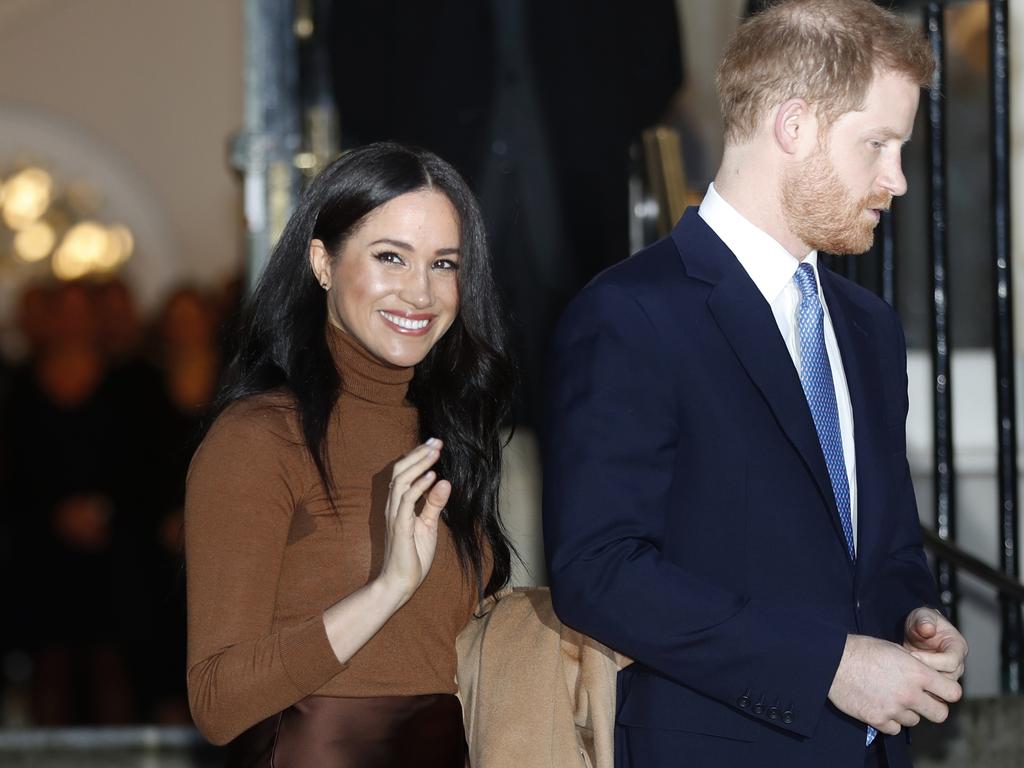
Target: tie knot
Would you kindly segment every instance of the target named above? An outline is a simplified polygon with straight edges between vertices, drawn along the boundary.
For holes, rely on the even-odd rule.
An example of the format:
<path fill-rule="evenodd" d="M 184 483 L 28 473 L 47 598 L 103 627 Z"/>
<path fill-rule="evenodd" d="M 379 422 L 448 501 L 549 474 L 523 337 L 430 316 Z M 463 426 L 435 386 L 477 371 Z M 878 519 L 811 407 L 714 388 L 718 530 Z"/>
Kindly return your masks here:
<path fill-rule="evenodd" d="M 817 285 L 813 267 L 807 263 L 801 263 L 798 268 L 794 276 L 795 281 L 802 297 L 807 298 L 817 296 Z"/>

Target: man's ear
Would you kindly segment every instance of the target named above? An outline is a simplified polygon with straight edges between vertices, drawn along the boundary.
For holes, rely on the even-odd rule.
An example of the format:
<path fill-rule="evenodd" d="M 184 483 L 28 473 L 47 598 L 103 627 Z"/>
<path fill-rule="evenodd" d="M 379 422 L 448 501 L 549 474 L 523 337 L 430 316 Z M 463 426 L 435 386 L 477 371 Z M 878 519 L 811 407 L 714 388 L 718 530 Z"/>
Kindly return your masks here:
<path fill-rule="evenodd" d="M 310 242 L 308 253 L 309 262 L 314 277 L 324 290 L 328 290 L 331 285 L 331 258 L 323 242 L 319 239 L 314 238 Z"/>
<path fill-rule="evenodd" d="M 814 115 L 807 102 L 801 98 L 792 98 L 780 105 L 776 111 L 773 129 L 773 135 L 777 144 L 782 151 L 791 155 L 798 154 L 809 138 L 814 141 L 817 128 L 817 122 Z"/>

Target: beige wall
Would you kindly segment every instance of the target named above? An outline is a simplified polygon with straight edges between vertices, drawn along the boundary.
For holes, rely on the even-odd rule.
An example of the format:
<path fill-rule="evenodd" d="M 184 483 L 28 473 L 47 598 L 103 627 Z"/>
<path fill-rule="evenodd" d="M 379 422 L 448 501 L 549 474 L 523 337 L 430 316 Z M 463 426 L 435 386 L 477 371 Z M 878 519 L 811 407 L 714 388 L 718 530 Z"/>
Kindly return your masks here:
<path fill-rule="evenodd" d="M 138 256 L 125 272 L 146 303 L 152 306 L 169 287 L 183 278 L 210 284 L 238 267 L 243 259 L 240 186 L 227 161 L 227 141 L 240 126 L 242 110 L 242 0 L 0 0 L 0 169 L 9 164 L 13 150 L 36 142 L 38 155 L 73 175 L 87 174 L 108 196 L 104 216 L 128 221 L 138 235 Z M 713 71 L 723 43 L 739 16 L 744 0 L 678 0 L 684 24 L 686 57 L 699 129 L 715 164 L 721 149 L 720 125 L 713 87 Z M 0 323 L 6 318 L 15 288 L 11 274 L 0 274 Z"/>
<path fill-rule="evenodd" d="M 107 217 L 125 219 L 138 231 L 138 255 L 127 274 L 150 305 L 181 277 L 208 284 L 239 268 L 242 258 L 240 185 L 226 158 L 229 137 L 239 128 L 242 111 L 242 0 L 0 0 L 0 122 L 14 114 L 23 130 L 6 132 L 6 143 L 0 137 L 0 168 L 11 162 L 12 132 L 23 146 L 33 141 L 22 134 L 34 132 L 40 147 L 23 149 L 44 159 L 91 156 L 94 172 L 103 178 Z"/>
<path fill-rule="evenodd" d="M 707 150 L 712 171 L 717 167 L 722 151 L 722 125 L 714 82 L 714 74 L 726 42 L 743 16 L 747 0 L 676 0 L 681 25 L 685 64 L 688 75 L 688 98 L 692 116 L 698 126 L 701 138 Z"/>

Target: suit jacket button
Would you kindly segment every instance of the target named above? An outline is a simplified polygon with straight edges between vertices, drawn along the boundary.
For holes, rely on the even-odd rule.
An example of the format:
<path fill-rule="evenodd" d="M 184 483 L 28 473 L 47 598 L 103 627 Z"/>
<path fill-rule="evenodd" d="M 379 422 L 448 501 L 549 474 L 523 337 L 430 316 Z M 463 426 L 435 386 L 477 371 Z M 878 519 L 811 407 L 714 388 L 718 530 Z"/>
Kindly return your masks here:
<path fill-rule="evenodd" d="M 751 711 L 756 715 L 760 715 L 764 713 L 765 708 L 762 702 L 759 702 L 754 704 Z"/>
<path fill-rule="evenodd" d="M 737 705 L 741 708 L 746 709 L 750 704 L 750 699 L 747 695 L 742 695 L 737 701 Z"/>
<path fill-rule="evenodd" d="M 771 720 L 777 719 L 779 713 L 777 707 L 770 707 L 767 712 L 767 717 Z"/>
<path fill-rule="evenodd" d="M 794 718 L 793 719 L 793 714 L 791 710 L 787 710 L 782 713 L 782 719 L 783 723 L 787 724 L 787 725 L 792 723 Z"/>

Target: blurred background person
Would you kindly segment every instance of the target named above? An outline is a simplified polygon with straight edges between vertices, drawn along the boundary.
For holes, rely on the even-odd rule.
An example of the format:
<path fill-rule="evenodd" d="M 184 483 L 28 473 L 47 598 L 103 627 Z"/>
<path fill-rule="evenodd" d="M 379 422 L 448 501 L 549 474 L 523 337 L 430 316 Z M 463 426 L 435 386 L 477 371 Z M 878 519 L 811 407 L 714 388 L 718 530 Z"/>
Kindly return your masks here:
<path fill-rule="evenodd" d="M 150 616 L 144 641 L 145 655 L 139 659 L 141 679 L 145 681 L 150 717 L 161 724 L 190 722 L 185 688 L 185 618 L 183 548 L 185 477 L 189 462 L 199 440 L 206 414 L 214 399 L 221 370 L 221 354 L 218 342 L 219 317 L 213 302 L 195 287 L 181 287 L 169 296 L 155 322 L 153 336 L 160 373 L 159 401 L 152 411 L 149 442 L 153 454 L 148 493 L 151 505 L 144 534 L 145 570 Z M 160 664 L 152 664 L 152 658 L 160 658 Z"/>
<path fill-rule="evenodd" d="M 19 552 L 24 552 L 18 582 L 25 601 L 24 616 L 32 616 L 26 643 L 33 655 L 32 716 L 40 724 L 128 722 L 133 719 L 133 693 L 121 641 L 131 629 L 134 611 L 128 597 L 122 559 L 129 546 L 124 516 L 115 503 L 120 447 L 117 443 L 115 403 L 103 385 L 107 366 L 98 340 L 98 322 L 89 287 L 81 283 L 65 283 L 54 290 L 46 333 L 12 396 L 5 432 L 14 450 L 8 450 L 10 514 L 19 533 Z"/>

